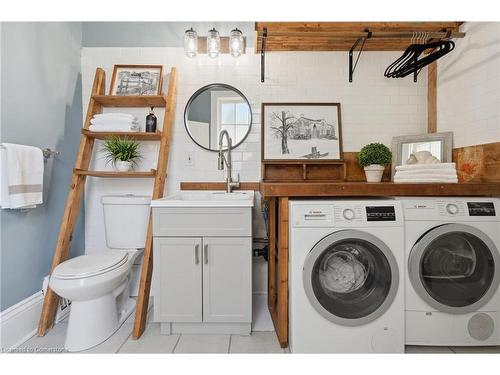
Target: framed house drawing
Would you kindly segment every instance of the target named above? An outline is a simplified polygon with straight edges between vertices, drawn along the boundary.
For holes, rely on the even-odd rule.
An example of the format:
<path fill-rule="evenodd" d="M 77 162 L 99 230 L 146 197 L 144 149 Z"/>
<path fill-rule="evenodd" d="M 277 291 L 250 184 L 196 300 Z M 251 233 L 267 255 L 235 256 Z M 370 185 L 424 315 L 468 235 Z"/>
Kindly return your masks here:
<path fill-rule="evenodd" d="M 163 67 L 160 65 L 115 65 L 114 68 L 110 88 L 110 95 L 130 96 L 131 95 L 161 95 Z"/>
<path fill-rule="evenodd" d="M 338 161 L 342 160 L 342 147 L 341 114 L 340 103 L 263 103 L 261 112 L 262 156 L 263 161 Z"/>

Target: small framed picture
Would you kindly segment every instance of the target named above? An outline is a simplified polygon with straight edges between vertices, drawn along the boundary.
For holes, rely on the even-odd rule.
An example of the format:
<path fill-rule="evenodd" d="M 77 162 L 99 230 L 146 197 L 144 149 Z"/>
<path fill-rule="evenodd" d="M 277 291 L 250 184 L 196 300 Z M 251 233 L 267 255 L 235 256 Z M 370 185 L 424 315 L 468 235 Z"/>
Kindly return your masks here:
<path fill-rule="evenodd" d="M 114 65 L 114 67 L 110 90 L 110 95 L 129 96 L 135 95 L 139 96 L 144 95 L 161 95 L 163 71 L 163 65 Z"/>
<path fill-rule="evenodd" d="M 308 161 L 312 162 L 325 161 L 342 161 L 342 140 L 340 103 L 263 103 L 261 112 L 262 156 L 263 161 Z"/>

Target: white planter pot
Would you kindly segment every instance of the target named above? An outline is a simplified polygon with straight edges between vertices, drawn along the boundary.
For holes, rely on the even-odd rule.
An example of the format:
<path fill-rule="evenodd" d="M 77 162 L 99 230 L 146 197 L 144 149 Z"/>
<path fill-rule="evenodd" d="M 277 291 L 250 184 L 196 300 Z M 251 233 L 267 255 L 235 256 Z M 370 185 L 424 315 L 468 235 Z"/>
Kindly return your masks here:
<path fill-rule="evenodd" d="M 367 182 L 381 182 L 384 170 L 384 166 L 375 164 L 371 164 L 371 165 L 364 167 L 364 169 L 366 177 Z"/>
<path fill-rule="evenodd" d="M 115 165 L 115 169 L 118 171 L 122 172 L 126 172 L 131 170 L 132 164 L 130 161 L 116 161 Z"/>

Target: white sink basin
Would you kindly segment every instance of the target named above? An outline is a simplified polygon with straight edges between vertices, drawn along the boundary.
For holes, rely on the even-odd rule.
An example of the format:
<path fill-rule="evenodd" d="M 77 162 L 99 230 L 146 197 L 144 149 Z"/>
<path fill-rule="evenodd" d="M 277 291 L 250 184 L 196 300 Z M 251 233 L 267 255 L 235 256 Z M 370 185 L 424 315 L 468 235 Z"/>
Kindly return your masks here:
<path fill-rule="evenodd" d="M 151 207 L 254 207 L 254 191 L 235 191 L 231 193 L 227 193 L 222 191 L 183 191 L 177 194 L 163 198 L 151 201 Z"/>

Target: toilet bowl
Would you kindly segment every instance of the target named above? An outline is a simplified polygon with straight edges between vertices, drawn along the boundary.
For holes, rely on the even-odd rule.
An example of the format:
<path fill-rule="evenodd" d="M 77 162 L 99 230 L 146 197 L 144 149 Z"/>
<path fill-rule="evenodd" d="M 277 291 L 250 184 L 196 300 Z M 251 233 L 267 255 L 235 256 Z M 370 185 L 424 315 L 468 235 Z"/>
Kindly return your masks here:
<path fill-rule="evenodd" d="M 102 196 L 107 247 L 111 248 L 98 253 L 79 256 L 62 263 L 55 268 L 50 277 L 49 286 L 58 295 L 72 301 L 65 344 L 65 348 L 70 352 L 81 351 L 100 344 L 112 335 L 128 317 L 134 309 L 135 301 L 130 296 L 130 283 L 132 266 L 137 258 L 143 251 L 138 249 L 145 245 L 151 198 L 143 196 L 126 195 L 124 196 Z"/>

